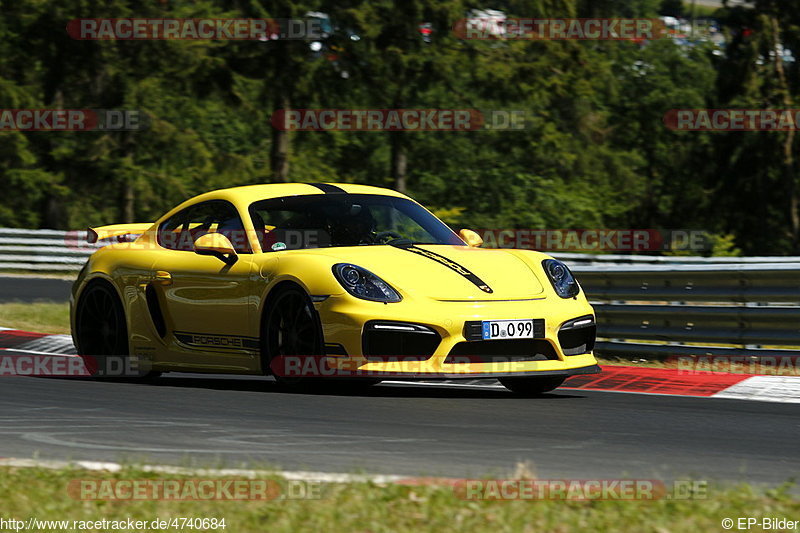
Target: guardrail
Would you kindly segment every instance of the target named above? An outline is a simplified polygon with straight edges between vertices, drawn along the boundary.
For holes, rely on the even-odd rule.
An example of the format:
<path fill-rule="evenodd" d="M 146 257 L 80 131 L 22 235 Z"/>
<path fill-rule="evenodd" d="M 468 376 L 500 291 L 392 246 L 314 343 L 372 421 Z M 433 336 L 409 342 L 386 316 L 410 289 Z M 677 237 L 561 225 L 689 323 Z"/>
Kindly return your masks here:
<path fill-rule="evenodd" d="M 775 263 L 800 263 L 800 257 L 782 256 L 766 256 L 732 257 L 667 256 L 606 254 L 600 255 L 584 253 L 568 253 L 552 252 L 551 255 L 571 264 L 609 265 L 618 264 L 629 264 L 644 265 L 648 264 L 659 265 L 690 264 L 752 264 Z"/>
<path fill-rule="evenodd" d="M 96 250 L 97 246 L 86 243 L 86 231 L 31 230 L 23 229 L 0 228 L 0 269 L 45 272 L 75 272 L 79 271 L 90 255 Z"/>
<path fill-rule="evenodd" d="M 570 265 L 595 306 L 598 320 L 598 353 L 605 355 L 658 358 L 673 355 L 696 354 L 741 356 L 800 355 L 800 257 L 711 257 L 562 254 L 553 254 Z M 92 251 L 104 244 L 87 245 L 85 231 L 28 230 L 0 228 L 0 270 L 17 270 L 43 272 L 78 272 Z"/>
<path fill-rule="evenodd" d="M 781 263 L 743 264 L 648 265 L 574 266 L 573 270 L 592 301 L 597 314 L 598 336 L 604 339 L 597 346 L 597 351 L 602 355 L 660 357 L 681 355 L 775 356 L 800 355 L 800 261 Z"/>

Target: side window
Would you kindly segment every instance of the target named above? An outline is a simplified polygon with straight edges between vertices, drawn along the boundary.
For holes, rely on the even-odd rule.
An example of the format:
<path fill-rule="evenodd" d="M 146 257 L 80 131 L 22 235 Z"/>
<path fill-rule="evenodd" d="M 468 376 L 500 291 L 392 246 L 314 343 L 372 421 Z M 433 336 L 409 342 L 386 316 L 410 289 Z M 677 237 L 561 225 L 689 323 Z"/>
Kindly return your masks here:
<path fill-rule="evenodd" d="M 158 241 L 160 245 L 167 249 L 176 250 L 192 251 L 193 249 L 190 242 L 183 240 L 183 238 L 188 237 L 188 233 L 182 231 L 184 224 L 184 220 L 187 218 L 188 210 L 184 210 L 174 215 L 161 224 L 158 233 Z"/>
<path fill-rule="evenodd" d="M 158 237 L 159 244 L 167 249 L 183 251 L 194 251 L 194 242 L 204 234 L 217 232 L 223 234 L 229 239 L 238 253 L 251 253 L 246 233 L 239 215 L 234 206 L 223 200 L 214 200 L 192 206 L 174 215 L 165 221 L 159 228 Z"/>

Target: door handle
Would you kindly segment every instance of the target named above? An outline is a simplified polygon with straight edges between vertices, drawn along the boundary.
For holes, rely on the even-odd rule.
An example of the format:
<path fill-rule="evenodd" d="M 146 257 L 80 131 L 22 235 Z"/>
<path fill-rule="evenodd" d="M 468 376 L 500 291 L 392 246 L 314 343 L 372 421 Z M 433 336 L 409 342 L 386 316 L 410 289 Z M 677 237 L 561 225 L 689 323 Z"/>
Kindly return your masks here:
<path fill-rule="evenodd" d="M 172 277 L 170 273 L 165 271 L 156 271 L 154 275 L 152 280 L 154 284 L 162 285 L 166 286 L 172 284 Z"/>

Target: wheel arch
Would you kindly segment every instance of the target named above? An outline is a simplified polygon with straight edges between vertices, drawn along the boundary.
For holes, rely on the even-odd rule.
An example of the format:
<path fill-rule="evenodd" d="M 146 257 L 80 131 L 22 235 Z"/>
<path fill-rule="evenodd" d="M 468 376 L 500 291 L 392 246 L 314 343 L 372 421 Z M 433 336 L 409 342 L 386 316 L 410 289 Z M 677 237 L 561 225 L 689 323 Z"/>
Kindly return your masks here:
<path fill-rule="evenodd" d="M 259 311 L 259 320 L 262 328 L 265 317 L 265 315 L 276 298 L 283 291 L 292 288 L 301 289 L 310 299 L 310 294 L 308 290 L 299 280 L 291 278 L 284 278 L 275 282 L 268 287 L 263 297 Z"/>

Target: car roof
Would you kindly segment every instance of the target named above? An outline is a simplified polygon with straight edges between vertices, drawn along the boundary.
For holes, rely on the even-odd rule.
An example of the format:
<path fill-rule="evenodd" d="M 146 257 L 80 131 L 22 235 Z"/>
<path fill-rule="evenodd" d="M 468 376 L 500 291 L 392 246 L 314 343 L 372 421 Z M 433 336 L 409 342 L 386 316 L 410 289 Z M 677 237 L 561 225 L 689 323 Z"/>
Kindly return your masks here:
<path fill-rule="evenodd" d="M 242 205 L 265 199 L 290 196 L 326 194 L 335 193 L 338 188 L 347 193 L 354 194 L 372 194 L 395 197 L 408 198 L 403 194 L 390 189 L 365 185 L 341 183 L 273 183 L 242 186 L 212 191 L 193 198 L 191 203 L 216 199 L 225 199 L 235 204 Z"/>
<path fill-rule="evenodd" d="M 274 183 L 243 186 L 214 190 L 188 199 L 162 215 L 156 222 L 160 223 L 179 212 L 193 205 L 210 200 L 225 200 L 231 203 L 244 213 L 252 203 L 262 200 L 281 197 L 331 194 L 335 188 L 342 189 L 345 193 L 354 194 L 371 194 L 410 199 L 406 195 L 390 189 L 364 185 L 340 183 Z"/>

